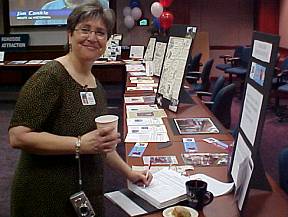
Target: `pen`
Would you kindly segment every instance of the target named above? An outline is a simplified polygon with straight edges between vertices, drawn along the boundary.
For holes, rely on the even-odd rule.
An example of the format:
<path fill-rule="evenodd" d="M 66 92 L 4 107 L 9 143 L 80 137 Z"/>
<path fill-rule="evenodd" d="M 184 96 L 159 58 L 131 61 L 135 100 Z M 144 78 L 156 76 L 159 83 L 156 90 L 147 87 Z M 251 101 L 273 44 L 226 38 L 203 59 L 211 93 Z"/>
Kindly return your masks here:
<path fill-rule="evenodd" d="M 151 167 L 151 163 L 149 160 L 148 168 L 146 172 L 146 176 L 145 174 L 146 180 L 148 180 L 149 172 Z M 145 187 L 146 187 L 145 183 L 144 186 Z"/>

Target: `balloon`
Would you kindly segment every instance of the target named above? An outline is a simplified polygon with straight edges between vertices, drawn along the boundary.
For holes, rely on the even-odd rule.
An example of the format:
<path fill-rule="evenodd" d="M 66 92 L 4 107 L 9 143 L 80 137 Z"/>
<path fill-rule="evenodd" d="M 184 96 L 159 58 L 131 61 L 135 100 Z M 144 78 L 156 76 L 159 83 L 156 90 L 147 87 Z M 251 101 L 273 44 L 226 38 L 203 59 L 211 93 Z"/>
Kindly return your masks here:
<path fill-rule="evenodd" d="M 164 7 L 168 7 L 172 4 L 173 0 L 160 0 L 160 4 Z"/>
<path fill-rule="evenodd" d="M 160 23 L 159 18 L 153 16 L 152 20 L 154 28 L 155 27 L 158 31 L 160 28 Z"/>
<path fill-rule="evenodd" d="M 135 23 L 135 22 L 132 16 L 129 15 L 124 18 L 124 22 L 125 26 L 129 29 L 132 29 L 134 27 Z"/>
<path fill-rule="evenodd" d="M 131 16 L 132 16 L 134 20 L 139 20 L 141 18 L 142 14 L 142 12 L 140 8 L 138 7 L 134 7 L 131 12 Z"/>
<path fill-rule="evenodd" d="M 174 18 L 173 14 L 171 12 L 167 11 L 166 11 L 164 12 L 163 12 L 159 19 L 160 20 L 160 24 L 161 28 L 163 28 L 165 30 L 169 29 L 171 26 L 173 22 Z"/>
<path fill-rule="evenodd" d="M 160 17 L 163 12 L 163 6 L 158 2 L 154 2 L 151 6 L 151 12 L 153 16 L 158 18 L 159 17 Z"/>
<path fill-rule="evenodd" d="M 140 2 L 137 0 L 131 0 L 129 4 L 130 8 L 134 9 L 132 8 L 136 7 L 140 8 Z"/>
<path fill-rule="evenodd" d="M 127 6 L 125 8 L 124 6 L 123 13 L 124 17 L 125 17 L 129 15 L 131 15 L 131 8 Z"/>

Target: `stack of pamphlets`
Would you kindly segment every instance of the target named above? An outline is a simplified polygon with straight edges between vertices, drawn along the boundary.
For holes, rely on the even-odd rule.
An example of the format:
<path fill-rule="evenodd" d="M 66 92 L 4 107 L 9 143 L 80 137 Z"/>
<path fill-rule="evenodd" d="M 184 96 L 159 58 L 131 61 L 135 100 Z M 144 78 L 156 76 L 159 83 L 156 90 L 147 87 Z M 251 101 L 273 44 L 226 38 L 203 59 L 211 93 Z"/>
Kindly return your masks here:
<path fill-rule="evenodd" d="M 164 124 L 161 117 L 168 117 L 163 109 L 159 109 L 157 105 L 153 104 L 151 105 L 126 105 L 126 111 L 127 117 L 126 121 L 128 129 L 128 133 L 126 137 L 125 142 L 165 142 L 170 141 Z"/>

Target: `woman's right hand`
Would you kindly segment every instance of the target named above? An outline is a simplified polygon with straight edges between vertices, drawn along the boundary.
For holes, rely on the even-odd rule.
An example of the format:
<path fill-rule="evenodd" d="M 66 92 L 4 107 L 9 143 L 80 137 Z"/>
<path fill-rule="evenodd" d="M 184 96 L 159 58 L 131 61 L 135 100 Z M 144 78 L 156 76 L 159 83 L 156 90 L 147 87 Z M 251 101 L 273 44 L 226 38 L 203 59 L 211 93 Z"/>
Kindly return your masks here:
<path fill-rule="evenodd" d="M 106 127 L 108 128 L 103 128 L 92 131 L 87 133 L 82 136 L 81 137 L 81 142 L 80 153 L 83 154 L 107 153 L 114 151 L 116 148 L 117 144 L 121 142 L 120 135 L 119 133 L 115 132 L 114 127 Z"/>

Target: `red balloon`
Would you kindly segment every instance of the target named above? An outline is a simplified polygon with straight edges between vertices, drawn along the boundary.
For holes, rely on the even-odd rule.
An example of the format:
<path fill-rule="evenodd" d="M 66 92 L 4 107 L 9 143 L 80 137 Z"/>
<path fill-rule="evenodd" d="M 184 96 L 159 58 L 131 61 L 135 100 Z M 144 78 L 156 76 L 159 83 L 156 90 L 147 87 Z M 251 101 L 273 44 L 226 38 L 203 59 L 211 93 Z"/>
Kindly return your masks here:
<path fill-rule="evenodd" d="M 160 0 L 160 4 L 164 7 L 168 7 L 172 4 L 173 0 Z"/>
<path fill-rule="evenodd" d="M 172 13 L 168 11 L 164 11 L 166 12 L 163 12 L 159 18 L 161 28 L 165 30 L 169 29 L 173 23 L 174 17 Z"/>

